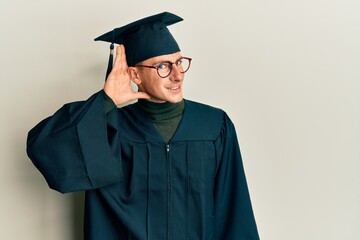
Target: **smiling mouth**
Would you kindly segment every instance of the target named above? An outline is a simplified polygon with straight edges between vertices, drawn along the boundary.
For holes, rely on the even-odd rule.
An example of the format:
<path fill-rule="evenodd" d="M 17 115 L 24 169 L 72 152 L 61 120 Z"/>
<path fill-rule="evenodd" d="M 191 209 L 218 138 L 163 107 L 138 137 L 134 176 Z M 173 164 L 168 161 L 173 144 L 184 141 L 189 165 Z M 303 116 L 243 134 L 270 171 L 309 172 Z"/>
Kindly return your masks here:
<path fill-rule="evenodd" d="M 176 90 L 180 89 L 180 86 L 175 86 L 173 87 L 169 87 L 166 89 L 172 90 Z"/>

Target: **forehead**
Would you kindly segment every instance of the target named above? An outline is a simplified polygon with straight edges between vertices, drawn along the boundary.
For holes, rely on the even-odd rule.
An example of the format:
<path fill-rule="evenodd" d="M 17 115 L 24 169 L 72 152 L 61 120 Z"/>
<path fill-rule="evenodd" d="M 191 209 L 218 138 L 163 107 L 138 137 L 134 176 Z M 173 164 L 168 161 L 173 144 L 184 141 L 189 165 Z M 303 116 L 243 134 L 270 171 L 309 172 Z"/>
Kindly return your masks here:
<path fill-rule="evenodd" d="M 142 61 L 142 64 L 151 64 L 158 63 L 166 61 L 170 61 L 173 62 L 181 58 L 181 53 L 179 52 L 174 53 L 165 55 L 162 55 L 147 59 L 147 60 Z"/>

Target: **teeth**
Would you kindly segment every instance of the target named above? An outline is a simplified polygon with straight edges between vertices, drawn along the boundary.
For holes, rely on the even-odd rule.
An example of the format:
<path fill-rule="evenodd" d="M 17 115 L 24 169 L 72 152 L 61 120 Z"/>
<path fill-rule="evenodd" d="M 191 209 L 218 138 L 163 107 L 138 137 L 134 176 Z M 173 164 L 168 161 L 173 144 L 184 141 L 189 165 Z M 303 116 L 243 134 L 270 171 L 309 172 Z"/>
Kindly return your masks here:
<path fill-rule="evenodd" d="M 177 87 L 172 87 L 168 89 L 172 90 L 176 90 L 180 87 L 178 85 Z"/>

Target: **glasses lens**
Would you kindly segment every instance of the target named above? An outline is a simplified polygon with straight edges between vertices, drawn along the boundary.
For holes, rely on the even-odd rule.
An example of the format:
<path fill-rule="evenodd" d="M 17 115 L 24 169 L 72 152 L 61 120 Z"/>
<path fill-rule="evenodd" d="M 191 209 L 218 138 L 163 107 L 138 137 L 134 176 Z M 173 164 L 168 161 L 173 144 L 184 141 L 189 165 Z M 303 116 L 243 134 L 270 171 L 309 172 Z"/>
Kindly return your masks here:
<path fill-rule="evenodd" d="M 179 60 L 176 64 L 178 67 L 180 71 L 180 72 L 184 73 L 189 69 L 190 65 L 190 60 L 186 58 L 183 58 Z"/>
<path fill-rule="evenodd" d="M 166 62 L 160 63 L 156 68 L 159 76 L 163 78 L 165 78 L 170 75 L 170 74 L 172 70 L 173 64 L 176 66 L 181 73 L 185 73 L 190 67 L 190 63 L 191 59 L 186 58 L 182 58 L 175 62 L 176 63 Z"/>
<path fill-rule="evenodd" d="M 166 63 L 162 63 L 157 66 L 157 69 L 159 76 L 164 78 L 168 76 L 170 74 L 171 70 L 171 65 L 172 64 L 164 62 Z"/>

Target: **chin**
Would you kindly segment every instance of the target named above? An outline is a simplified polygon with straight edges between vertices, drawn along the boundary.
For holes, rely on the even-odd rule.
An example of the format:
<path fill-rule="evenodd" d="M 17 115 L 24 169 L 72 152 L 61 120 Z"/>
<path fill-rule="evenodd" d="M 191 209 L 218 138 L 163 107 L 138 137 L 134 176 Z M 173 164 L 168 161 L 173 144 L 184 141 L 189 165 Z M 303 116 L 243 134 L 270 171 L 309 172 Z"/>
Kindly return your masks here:
<path fill-rule="evenodd" d="M 179 96 L 174 96 L 166 98 L 163 99 L 166 101 L 172 103 L 177 103 L 182 101 L 183 100 L 183 96 L 181 95 L 177 95 Z"/>
<path fill-rule="evenodd" d="M 168 100 L 168 102 L 175 103 L 181 102 L 183 100 L 182 96 L 181 98 L 177 99 Z"/>
<path fill-rule="evenodd" d="M 183 96 L 182 95 L 180 96 L 165 97 L 167 96 L 159 97 L 157 97 L 152 95 L 150 99 L 149 100 L 149 101 L 157 103 L 162 103 L 166 102 L 175 103 L 181 102 L 183 100 Z"/>

